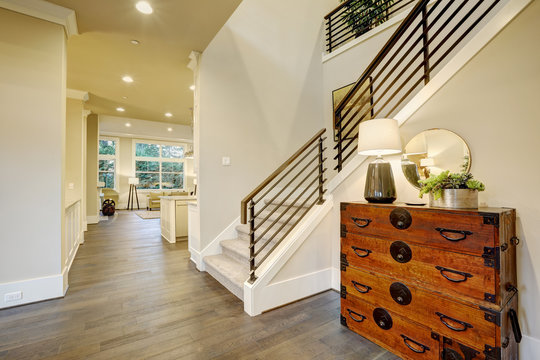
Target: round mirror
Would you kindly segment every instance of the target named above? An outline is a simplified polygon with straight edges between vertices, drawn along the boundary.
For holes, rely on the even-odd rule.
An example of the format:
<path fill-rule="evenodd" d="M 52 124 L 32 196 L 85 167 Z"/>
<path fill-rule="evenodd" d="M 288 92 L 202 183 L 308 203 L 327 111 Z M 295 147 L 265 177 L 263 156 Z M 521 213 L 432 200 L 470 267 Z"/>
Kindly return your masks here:
<path fill-rule="evenodd" d="M 420 188 L 419 180 L 423 180 L 427 178 L 432 174 L 437 175 L 446 170 L 454 173 L 466 171 L 470 171 L 471 161 L 470 149 L 464 140 L 454 132 L 443 129 L 431 129 L 422 132 L 411 139 L 405 147 L 401 164 L 403 173 L 409 182 L 415 187 Z"/>

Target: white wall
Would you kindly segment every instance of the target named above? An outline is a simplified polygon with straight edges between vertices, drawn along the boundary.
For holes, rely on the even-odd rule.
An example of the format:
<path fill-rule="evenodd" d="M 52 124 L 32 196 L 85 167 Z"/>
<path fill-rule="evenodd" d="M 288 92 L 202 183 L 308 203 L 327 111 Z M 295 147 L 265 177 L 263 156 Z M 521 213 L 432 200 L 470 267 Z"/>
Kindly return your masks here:
<path fill-rule="evenodd" d="M 66 90 L 66 68 L 65 64 L 66 42 L 63 26 L 58 25 L 9 11 L 0 8 L 0 162 L 3 166 L 0 181 L 1 196 L 3 203 L 0 212 L 0 308 L 62 295 L 62 272 L 61 252 L 64 205 L 64 166 Z M 23 300 L 8 303 L 4 303 L 4 293 L 23 290 Z"/>
<path fill-rule="evenodd" d="M 269 0 L 244 0 L 203 53 L 200 68 L 200 144 L 199 195 L 202 248 L 206 245 L 240 214 L 240 201 L 266 177 L 323 126 L 322 85 L 322 72 L 321 55 L 323 51 L 323 16 L 338 4 L 335 0 L 299 0 L 292 2 Z M 223 167 L 221 163 L 223 155 L 231 157 L 231 166 Z"/>

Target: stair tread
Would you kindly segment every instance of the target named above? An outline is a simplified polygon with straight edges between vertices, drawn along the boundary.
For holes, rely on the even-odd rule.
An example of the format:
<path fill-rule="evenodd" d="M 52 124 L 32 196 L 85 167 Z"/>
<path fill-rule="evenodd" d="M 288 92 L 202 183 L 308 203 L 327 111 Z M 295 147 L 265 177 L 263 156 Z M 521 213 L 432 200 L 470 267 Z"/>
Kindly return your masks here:
<path fill-rule="evenodd" d="M 248 268 L 240 263 L 234 259 L 228 256 L 221 254 L 204 257 L 204 261 L 207 266 L 210 266 L 220 273 L 235 285 L 238 287 L 243 289 L 243 283 L 247 280 L 249 276 L 249 272 Z"/>

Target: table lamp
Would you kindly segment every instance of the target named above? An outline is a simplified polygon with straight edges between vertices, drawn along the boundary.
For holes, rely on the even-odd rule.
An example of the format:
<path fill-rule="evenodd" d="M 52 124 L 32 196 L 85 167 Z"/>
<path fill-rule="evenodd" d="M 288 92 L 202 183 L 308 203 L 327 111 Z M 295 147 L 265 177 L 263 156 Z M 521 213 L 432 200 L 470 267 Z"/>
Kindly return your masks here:
<path fill-rule="evenodd" d="M 378 156 L 375 160 L 369 164 L 366 179 L 364 197 L 368 202 L 377 203 L 393 203 L 396 199 L 396 189 L 393 174 L 390 163 L 386 161 L 382 158 L 383 155 L 398 154 L 402 152 L 401 141 L 399 133 L 399 127 L 397 121 L 393 119 L 376 119 L 362 122 L 359 124 L 358 144 L 358 154 L 368 156 Z"/>

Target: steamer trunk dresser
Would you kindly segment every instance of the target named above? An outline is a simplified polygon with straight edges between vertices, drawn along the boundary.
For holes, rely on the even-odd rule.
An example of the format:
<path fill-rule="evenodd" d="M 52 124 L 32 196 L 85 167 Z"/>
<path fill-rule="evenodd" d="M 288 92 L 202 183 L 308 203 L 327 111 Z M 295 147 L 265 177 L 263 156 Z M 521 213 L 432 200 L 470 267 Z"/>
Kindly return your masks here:
<path fill-rule="evenodd" d="M 522 338 L 517 317 L 518 303 L 516 269 L 516 257 L 515 210 L 504 208 L 483 208 L 471 210 L 416 207 L 397 204 L 374 204 L 349 202 L 341 204 L 341 322 L 344 326 L 405 359 L 486 360 L 518 360 L 518 343 Z"/>

